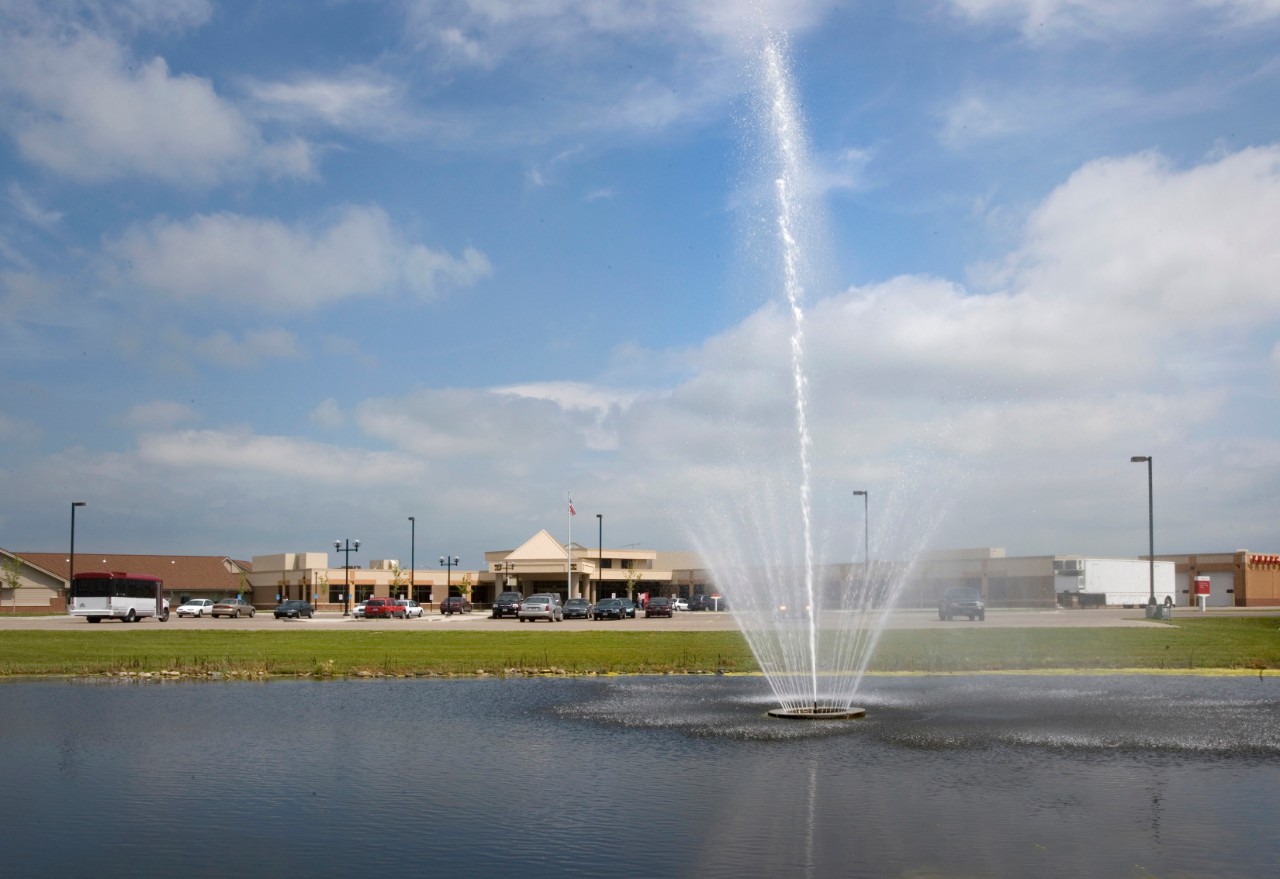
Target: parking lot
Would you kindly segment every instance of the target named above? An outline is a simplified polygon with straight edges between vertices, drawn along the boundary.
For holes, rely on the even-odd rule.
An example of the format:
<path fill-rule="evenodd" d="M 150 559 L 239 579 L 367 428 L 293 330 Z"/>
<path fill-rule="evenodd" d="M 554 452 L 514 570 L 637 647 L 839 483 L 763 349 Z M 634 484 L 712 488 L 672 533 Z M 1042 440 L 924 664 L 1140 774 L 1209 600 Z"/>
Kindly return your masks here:
<path fill-rule="evenodd" d="M 735 629 L 737 624 L 731 612 L 678 612 L 671 618 L 644 618 L 642 613 L 632 620 L 570 620 L 553 624 L 540 622 L 522 623 L 512 618 L 492 619 L 487 611 L 450 615 L 428 612 L 420 619 L 365 620 L 346 617 L 339 613 L 319 613 L 309 620 L 275 619 L 270 610 L 259 610 L 253 618 L 180 618 L 174 614 L 166 624 L 150 619 L 132 625 L 106 620 L 96 625 L 68 616 L 0 617 L 0 630 L 84 630 L 108 633 L 146 630 L 161 626 L 173 629 L 205 630 L 214 629 L 298 631 L 310 629 L 362 631 L 376 630 L 447 631 L 561 631 L 584 630 L 656 631 L 711 631 Z M 898 629 L 945 629 L 963 627 L 1048 628 L 1071 627 L 1138 627 L 1162 625 L 1145 619 L 1143 608 L 1107 608 L 1087 610 L 987 610 L 985 623 L 961 619 L 943 623 L 933 610 L 899 610 L 891 613 L 888 627 Z M 1205 614 L 1188 608 L 1175 608 L 1173 618 L 1261 613 L 1280 616 L 1280 608 L 1250 610 L 1212 609 Z"/>

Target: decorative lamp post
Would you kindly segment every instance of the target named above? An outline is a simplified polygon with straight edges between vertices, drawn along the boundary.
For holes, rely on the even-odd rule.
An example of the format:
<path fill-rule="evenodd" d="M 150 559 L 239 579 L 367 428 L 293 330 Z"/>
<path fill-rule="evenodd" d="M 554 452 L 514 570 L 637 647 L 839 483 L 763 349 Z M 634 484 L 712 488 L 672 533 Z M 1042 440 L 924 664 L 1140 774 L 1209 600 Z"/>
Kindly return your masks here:
<path fill-rule="evenodd" d="M 348 617 L 351 594 L 350 569 L 349 557 L 351 552 L 358 552 L 361 540 L 357 539 L 353 541 L 347 540 L 334 542 L 335 551 L 344 553 L 345 584 L 344 589 L 344 608 L 343 615 Z"/>
<path fill-rule="evenodd" d="M 1153 458 L 1149 456 L 1133 456 L 1130 463 L 1146 463 L 1148 471 L 1149 550 L 1149 606 L 1154 606 L 1156 602 L 1154 587 L 1154 523 L 1153 500 Z"/>
<path fill-rule="evenodd" d="M 65 597 L 68 611 L 72 601 L 72 592 L 74 584 L 75 564 L 75 534 L 76 508 L 86 506 L 85 502 L 71 502 L 70 548 L 69 555 L 69 573 L 67 583 L 67 593 Z"/>
<path fill-rule="evenodd" d="M 458 565 L 459 561 L 458 557 L 442 556 L 439 560 L 440 566 L 445 566 L 447 570 L 446 591 L 446 598 L 451 592 L 451 571 L 453 567 Z"/>

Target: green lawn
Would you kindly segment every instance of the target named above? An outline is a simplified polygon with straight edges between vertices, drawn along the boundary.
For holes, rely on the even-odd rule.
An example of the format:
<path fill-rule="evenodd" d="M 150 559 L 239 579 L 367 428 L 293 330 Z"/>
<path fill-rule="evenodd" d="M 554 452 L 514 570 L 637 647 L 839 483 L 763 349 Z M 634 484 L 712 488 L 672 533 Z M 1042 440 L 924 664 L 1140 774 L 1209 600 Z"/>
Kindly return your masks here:
<path fill-rule="evenodd" d="M 602 673 L 751 673 L 758 667 L 738 632 L 366 632 L 180 631 L 107 632 L 0 632 L 0 675 L 96 675 L 138 671 L 223 676 L 409 674 Z M 943 631 L 893 630 L 883 634 L 871 670 L 889 672 L 941 672 L 1126 669 L 1161 670 L 1280 670 L 1280 618 L 1224 618 L 1180 621 L 1156 628 L 1040 629 L 968 628 Z"/>

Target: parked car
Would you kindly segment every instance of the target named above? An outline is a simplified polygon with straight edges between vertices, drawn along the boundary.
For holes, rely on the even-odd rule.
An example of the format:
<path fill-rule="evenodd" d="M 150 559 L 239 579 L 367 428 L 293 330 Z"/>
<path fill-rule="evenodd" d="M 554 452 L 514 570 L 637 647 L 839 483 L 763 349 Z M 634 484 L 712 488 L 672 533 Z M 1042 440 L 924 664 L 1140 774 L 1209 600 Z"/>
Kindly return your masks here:
<path fill-rule="evenodd" d="M 458 595 L 459 596 L 448 596 L 440 603 L 440 613 L 451 615 L 457 613 L 471 613 L 473 610 L 473 605 L 466 597 Z"/>
<path fill-rule="evenodd" d="M 688 601 L 683 598 L 674 598 L 672 601 L 673 610 L 678 611 L 688 611 L 690 608 Z"/>
<path fill-rule="evenodd" d="M 651 597 L 648 602 L 645 609 L 645 617 L 671 617 L 673 614 L 672 599 L 665 597 Z"/>
<path fill-rule="evenodd" d="M 583 619 L 587 619 L 591 617 L 592 613 L 592 605 L 584 598 L 571 598 L 566 601 L 563 606 L 563 615 L 564 619 L 578 618 Z"/>
<path fill-rule="evenodd" d="M 509 616 L 518 617 L 522 599 L 521 593 L 517 591 L 504 591 L 499 594 L 492 605 L 492 617 L 497 618 Z"/>
<path fill-rule="evenodd" d="M 522 622 L 544 619 L 550 622 L 563 621 L 563 609 L 558 595 L 550 593 L 539 593 L 525 598 L 522 602 L 517 618 Z"/>
<path fill-rule="evenodd" d="M 948 587 L 943 593 L 939 601 L 938 612 L 940 620 L 948 621 L 957 616 L 967 616 L 970 621 L 976 620 L 985 621 L 985 606 L 977 589 L 972 587 Z"/>
<path fill-rule="evenodd" d="M 304 617 L 309 619 L 313 617 L 314 611 L 314 607 L 305 601 L 299 600 L 286 600 L 276 607 L 274 611 L 274 615 L 276 619 L 289 618 L 296 619 Z"/>
<path fill-rule="evenodd" d="M 406 614 L 405 609 L 398 604 L 395 599 L 376 597 L 371 597 L 364 604 L 363 617 L 367 619 L 380 619 L 405 618 Z"/>
<path fill-rule="evenodd" d="M 352 610 L 352 615 L 354 618 L 363 619 L 365 615 L 365 602 L 358 602 Z"/>
<path fill-rule="evenodd" d="M 222 616 L 237 618 L 241 616 L 253 617 L 256 612 L 254 606 L 239 596 L 220 599 L 211 609 L 211 615 L 215 618 Z"/>
<path fill-rule="evenodd" d="M 607 619 L 625 619 L 626 613 L 621 600 L 614 598 L 609 598 L 598 601 L 592 610 L 592 618 L 596 620 Z"/>
<path fill-rule="evenodd" d="M 198 617 L 211 613 L 214 603 L 211 599 L 190 599 L 177 608 L 176 612 L 179 617 L 193 616 Z"/>
<path fill-rule="evenodd" d="M 620 599 L 627 617 L 634 619 L 637 613 L 637 609 L 635 604 L 631 599 L 625 598 Z"/>
<path fill-rule="evenodd" d="M 423 616 L 424 610 L 416 600 L 398 599 L 395 603 L 404 610 L 404 614 L 406 618 L 419 618 Z"/>
<path fill-rule="evenodd" d="M 689 611 L 722 611 L 727 609 L 727 603 L 723 596 L 716 594 L 699 594 L 690 597 L 689 601 Z"/>

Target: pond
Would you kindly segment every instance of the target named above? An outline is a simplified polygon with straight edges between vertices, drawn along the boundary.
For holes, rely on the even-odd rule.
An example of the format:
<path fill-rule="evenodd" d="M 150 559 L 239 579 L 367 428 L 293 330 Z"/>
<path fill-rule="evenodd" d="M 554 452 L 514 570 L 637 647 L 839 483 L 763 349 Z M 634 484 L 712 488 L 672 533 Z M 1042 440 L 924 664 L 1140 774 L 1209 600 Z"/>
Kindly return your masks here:
<path fill-rule="evenodd" d="M 706 676 L 588 679 L 435 679 L 166 683 L 10 681 L 0 687 L 0 862 L 12 876 L 421 876 L 619 877 L 748 876 L 881 877 L 1170 876 L 1256 877 L 1280 873 L 1280 839 L 1273 822 L 1280 802 L 1280 694 L 1274 677 L 976 676 L 870 678 L 864 688 L 865 720 L 789 722 L 764 717 L 771 704 L 762 679 Z"/>

